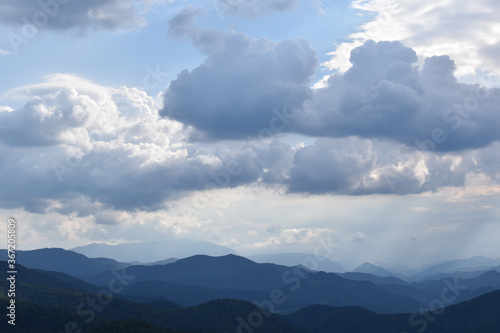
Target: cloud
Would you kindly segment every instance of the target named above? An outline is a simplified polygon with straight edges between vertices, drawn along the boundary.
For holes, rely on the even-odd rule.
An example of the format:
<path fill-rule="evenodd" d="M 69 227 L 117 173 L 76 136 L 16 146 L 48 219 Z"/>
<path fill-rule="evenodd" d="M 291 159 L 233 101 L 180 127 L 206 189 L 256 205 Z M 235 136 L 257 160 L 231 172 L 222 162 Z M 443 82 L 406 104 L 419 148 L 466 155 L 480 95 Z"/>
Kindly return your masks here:
<path fill-rule="evenodd" d="M 353 50 L 350 59 L 352 66 L 344 73 L 330 75 L 325 87 L 313 90 L 309 88 L 311 76 L 316 69 L 316 55 L 307 42 L 300 40 L 287 40 L 277 43 L 262 39 L 256 40 L 239 33 L 199 29 L 193 25 L 200 11 L 189 7 L 170 21 L 170 36 L 178 38 L 187 37 L 208 56 L 205 62 L 191 71 L 183 70 L 164 92 L 164 106 L 160 114 L 196 128 L 200 132 L 191 139 L 245 139 L 251 137 L 266 137 L 285 132 L 304 134 L 314 137 L 323 136 L 340 138 L 352 136 L 374 139 L 387 139 L 421 151 L 449 152 L 486 147 L 500 139 L 500 125 L 497 120 L 500 89 L 458 82 L 455 76 L 456 64 L 448 55 L 426 57 L 419 67 L 417 51 L 398 42 L 369 40 Z M 277 111 L 286 107 L 286 115 L 278 115 Z"/>
<path fill-rule="evenodd" d="M 266 229 L 267 232 L 273 234 L 278 234 L 282 232 L 283 231 L 283 227 L 277 224 L 271 226 Z"/>
<path fill-rule="evenodd" d="M 294 157 L 294 165 L 291 169 L 287 181 L 289 192 L 306 192 L 316 194 L 350 192 L 361 186 L 362 186 L 363 178 L 367 178 L 375 165 L 375 155 L 371 150 L 371 145 L 369 141 L 361 142 L 354 140 L 343 141 L 327 139 L 318 139 L 314 144 L 298 150 Z"/>
<path fill-rule="evenodd" d="M 294 155 L 293 164 L 283 180 L 289 193 L 306 193 L 315 195 L 334 194 L 340 195 L 407 194 L 424 193 L 430 191 L 435 191 L 442 187 L 449 187 L 464 186 L 469 173 L 479 173 L 484 172 L 478 165 L 484 162 L 477 160 L 477 153 L 439 155 L 427 152 L 420 152 L 390 143 L 352 137 L 344 139 L 320 138 L 313 144 L 297 149 Z"/>
<path fill-rule="evenodd" d="M 127 211 L 164 209 L 167 201 L 175 200 L 193 191 L 235 187 L 258 182 L 260 178 L 278 183 L 281 165 L 291 160 L 292 151 L 288 144 L 277 141 L 252 149 L 245 143 L 204 145 L 188 143 L 186 139 L 190 131 L 179 123 L 159 116 L 155 99 L 137 89 L 123 87 L 119 89 L 99 86 L 83 79 L 69 75 L 54 75 L 46 78 L 48 82 L 11 91 L 9 95 L 29 98 L 24 106 L 16 110 L 4 107 L 0 115 L 2 125 L 0 133 L 1 173 L 9 176 L 3 188 L 8 194 L 2 204 L 6 208 L 22 207 L 31 212 L 43 212 L 53 202 L 59 202 L 56 209 L 67 214 L 74 210 L 84 215 L 91 211 L 85 206 L 70 204 L 81 199 L 100 205 L 102 212 L 108 208 Z M 110 219 L 102 216 L 103 221 Z"/>
<path fill-rule="evenodd" d="M 398 42 L 375 42 L 370 40 L 353 50 L 351 57 L 352 67 L 344 73 L 334 74 L 329 78 L 327 87 L 315 90 L 312 98 L 306 102 L 301 114 L 293 123 L 289 130 L 316 136 L 344 137 L 354 135 L 365 138 L 376 138 L 392 140 L 420 150 L 446 152 L 485 147 L 500 139 L 500 126 L 498 122 L 500 95 L 500 89 L 459 83 L 454 76 L 455 64 L 448 56 L 434 56 L 426 58 L 421 69 L 415 65 L 417 56 L 414 50 Z"/>
<path fill-rule="evenodd" d="M 13 52 L 0 49 L 0 56 L 8 56 L 14 54 Z"/>
<path fill-rule="evenodd" d="M 344 237 L 344 241 L 349 242 L 363 242 L 367 240 L 368 238 L 367 236 L 360 232 L 355 232 L 357 233 L 354 233 L 345 238 Z"/>
<path fill-rule="evenodd" d="M 241 34 L 214 32 L 212 41 L 197 39 L 201 46 L 208 44 L 206 61 L 194 71 L 181 73 L 165 91 L 162 110 L 154 98 L 135 88 L 104 87 L 75 76 L 58 74 L 47 77 L 43 83 L 11 90 L 7 94 L 11 99 L 26 100 L 24 106 L 14 109 L 4 105 L 0 109 L 0 172 L 5 175 L 3 208 L 21 207 L 31 212 L 43 212 L 56 201 L 56 210 L 65 213 L 90 214 L 91 209 L 73 202 L 84 200 L 99 206 L 101 211 L 152 211 L 168 208 L 168 203 L 193 193 L 257 184 L 274 187 L 289 193 L 357 195 L 423 193 L 445 187 L 463 186 L 469 174 L 483 174 L 494 181 L 498 180 L 500 165 L 492 152 L 498 145 L 498 89 L 481 90 L 476 86 L 457 83 L 453 75 L 454 63 L 446 56 L 427 58 L 422 70 L 413 66 L 416 56 L 414 51 L 396 42 L 368 42 L 353 55 L 353 67 L 345 73 L 331 76 L 328 87 L 310 93 L 307 76 L 315 54 L 300 41 L 273 42 L 251 39 Z M 310 95 L 302 108 L 293 93 L 284 88 L 280 93 L 263 88 L 287 80 Z M 305 133 L 318 138 L 313 144 L 291 147 L 288 132 Z M 292 65 L 283 64 L 287 50 L 303 50 L 307 61 Z M 267 99 L 252 92 L 253 100 L 248 95 L 254 88 L 273 95 Z M 95 217 L 102 224 L 117 218 L 109 214 Z M 290 109 L 272 109 L 276 100 L 281 104 L 297 105 Z M 213 139 L 208 141 L 193 141 L 201 133 Z M 269 140 L 259 140 L 263 128 L 268 130 Z M 297 79 L 287 68 L 301 68 Z M 253 137 L 257 140 L 216 140 Z"/>
<path fill-rule="evenodd" d="M 250 247 L 262 248 L 263 247 L 270 247 L 278 245 L 297 244 L 318 244 L 318 242 L 324 238 L 334 235 L 336 231 L 330 228 L 288 228 L 273 232 L 278 235 L 272 237 L 268 239 L 264 242 L 258 242 L 250 245 Z"/>
<path fill-rule="evenodd" d="M 491 71 L 500 72 L 500 63 L 496 56 L 494 60 L 489 52 L 484 52 L 500 42 L 499 32 L 500 3 L 489 0 L 479 0 L 472 3 L 449 0 L 437 1 L 428 0 L 420 1 L 368 0 L 357 0 L 352 2 L 352 7 L 359 10 L 361 14 L 371 19 L 359 27 L 359 31 L 349 35 L 351 41 L 340 44 L 332 54 L 332 59 L 324 64 L 331 69 L 335 68 L 345 71 L 350 67 L 349 61 L 350 51 L 361 45 L 368 40 L 383 41 L 399 41 L 413 48 L 420 56 L 427 57 L 435 55 L 448 55 L 457 62 L 457 76 L 462 77 L 469 75 L 475 76 L 478 71 Z"/>
<path fill-rule="evenodd" d="M 218 8 L 219 7 L 223 14 L 227 15 L 245 17 L 253 17 L 262 16 L 274 12 L 283 12 L 291 10 L 298 4 L 298 0 L 216 0 Z"/>
<path fill-rule="evenodd" d="M 144 2 L 133 0 L 99 0 L 77 1 L 48 0 L 44 1 L 29 0 L 27 1 L 3 1 L 0 5 L 0 24 L 14 27 L 21 28 L 21 32 L 39 30 L 51 30 L 60 31 L 75 30 L 81 32 L 88 30 L 106 30 L 131 29 L 145 24 L 145 19 L 140 15 L 142 10 L 156 1 L 148 1 Z"/>
<path fill-rule="evenodd" d="M 250 137 L 257 137 L 262 130 L 273 131 L 283 131 L 289 121 L 276 114 L 285 108 L 290 112 L 301 106 L 303 102 L 311 96 L 310 82 L 317 64 L 316 55 L 306 40 L 286 40 L 278 43 L 263 39 L 253 39 L 241 33 L 206 30 L 199 30 L 191 25 L 199 12 L 192 8 L 188 8 L 170 21 L 170 35 L 176 37 L 186 36 L 207 55 L 205 62 L 191 71 L 183 70 L 164 92 L 164 106 L 159 114 L 195 127 L 207 137 L 221 139 L 240 139 Z"/>

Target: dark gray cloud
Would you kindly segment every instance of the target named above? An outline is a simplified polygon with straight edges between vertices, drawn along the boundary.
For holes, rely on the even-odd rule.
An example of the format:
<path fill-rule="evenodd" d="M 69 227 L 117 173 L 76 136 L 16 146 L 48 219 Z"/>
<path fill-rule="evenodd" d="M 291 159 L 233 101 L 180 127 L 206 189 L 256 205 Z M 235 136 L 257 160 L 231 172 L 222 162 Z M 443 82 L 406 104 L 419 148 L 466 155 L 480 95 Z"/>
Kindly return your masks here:
<path fill-rule="evenodd" d="M 272 12 L 279 12 L 288 11 L 295 7 L 298 3 L 298 0 L 217 0 L 217 4 L 222 13 L 228 15 L 244 17 L 255 17 L 265 15 Z"/>
<path fill-rule="evenodd" d="M 142 8 L 151 1 L 142 2 L 134 0 L 88 0 L 84 1 L 52 0 L 31 0 L 23 1 L 7 0 L 0 3 L 0 24 L 27 29 L 34 27 L 39 30 L 57 30 L 62 31 L 74 29 L 80 31 L 84 31 L 88 29 L 101 30 L 129 29 L 134 28 L 144 23 L 144 19 L 139 14 L 138 6 Z"/>
<path fill-rule="evenodd" d="M 283 120 L 272 121 L 276 116 L 276 110 L 299 108 L 305 100 L 311 97 L 310 83 L 317 64 L 316 55 L 307 40 L 287 40 L 277 43 L 264 39 L 252 39 L 241 33 L 213 31 L 202 31 L 192 26 L 194 16 L 199 13 L 194 9 L 189 8 L 170 21 L 170 35 L 175 37 L 186 36 L 207 55 L 207 59 L 199 66 L 191 71 L 186 70 L 180 73 L 170 84 L 164 93 L 164 107 L 160 113 L 165 116 L 195 127 L 209 137 L 223 139 L 239 139 L 258 135 L 264 129 L 282 127 Z"/>

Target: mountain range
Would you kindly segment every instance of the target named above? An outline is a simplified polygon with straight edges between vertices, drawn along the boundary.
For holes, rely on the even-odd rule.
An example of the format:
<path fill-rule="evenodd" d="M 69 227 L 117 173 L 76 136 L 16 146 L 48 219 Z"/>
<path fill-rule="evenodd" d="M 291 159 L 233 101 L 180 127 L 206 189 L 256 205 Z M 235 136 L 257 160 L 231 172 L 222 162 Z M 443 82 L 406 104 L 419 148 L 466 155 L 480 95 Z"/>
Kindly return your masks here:
<path fill-rule="evenodd" d="M 119 261 L 128 263 L 132 262 L 151 263 L 164 260 L 171 258 L 183 258 L 202 253 L 209 255 L 218 256 L 229 254 L 236 254 L 235 251 L 227 247 L 204 241 L 198 241 L 190 239 L 185 239 L 177 238 L 164 241 L 129 243 L 124 243 L 115 245 L 111 245 L 103 243 L 95 243 L 71 249 L 73 251 L 84 255 L 90 258 L 98 258 L 104 256 Z"/>
<path fill-rule="evenodd" d="M 255 262 L 260 263 L 272 263 L 280 265 L 291 266 L 304 265 L 302 266 L 313 268 L 316 270 L 334 273 L 343 273 L 347 271 L 343 266 L 338 263 L 331 260 L 325 257 L 319 257 L 312 254 L 302 253 L 283 253 L 279 254 L 275 254 L 259 255 L 248 256 L 247 258 Z"/>
<path fill-rule="evenodd" d="M 197 255 L 177 260 L 172 259 L 149 265 L 133 265 L 106 258 L 90 258 L 72 251 L 60 249 L 40 249 L 18 252 L 18 273 L 16 301 L 20 304 L 19 318 L 29 323 L 47 313 L 61 321 L 77 323 L 83 332 L 103 332 L 131 326 L 148 327 L 147 332 L 199 331 L 208 332 L 285 332 L 387 332 L 396 329 L 414 332 L 416 323 L 423 326 L 421 311 L 430 311 L 445 307 L 438 325 L 428 320 L 427 325 L 437 331 L 456 332 L 481 332 L 477 330 L 460 331 L 453 324 L 453 320 L 464 320 L 463 315 L 472 323 L 481 316 L 476 309 L 470 316 L 463 310 L 473 306 L 486 312 L 481 320 L 499 325 L 500 318 L 486 307 L 497 307 L 500 287 L 500 272 L 486 265 L 471 278 L 446 277 L 413 281 L 393 276 L 382 276 L 361 272 L 332 273 L 310 269 L 303 265 L 290 266 L 256 262 L 233 254 L 218 256 Z M 100 300 L 106 304 L 101 311 L 94 311 L 95 318 L 89 325 L 90 310 L 77 312 L 78 306 L 92 299 Z M 6 302 L 7 280 L 3 269 L 0 302 Z M 24 329 L 29 332 L 42 332 L 43 326 L 28 326 Z M 361 267 L 373 271 L 380 272 L 378 266 L 365 264 Z M 61 332 L 61 326 L 53 320 L 46 323 Z M 266 324 L 254 326 L 261 316 Z M 7 260 L 4 250 L 0 259 Z"/>

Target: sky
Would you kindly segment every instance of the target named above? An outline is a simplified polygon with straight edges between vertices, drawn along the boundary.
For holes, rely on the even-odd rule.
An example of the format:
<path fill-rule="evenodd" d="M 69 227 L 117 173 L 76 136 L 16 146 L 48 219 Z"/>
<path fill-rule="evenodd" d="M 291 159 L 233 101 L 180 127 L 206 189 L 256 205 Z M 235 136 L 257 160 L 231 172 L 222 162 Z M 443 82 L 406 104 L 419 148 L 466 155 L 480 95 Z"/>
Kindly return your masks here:
<path fill-rule="evenodd" d="M 367 0 L 345 1 L 297 0 L 91 0 L 83 2 L 71 0 L 0 1 L 0 165 L 0 216 L 17 218 L 18 245 L 22 250 L 49 247 L 71 248 L 101 241 L 110 244 L 190 238 L 227 246 L 244 255 L 293 252 L 311 253 L 325 241 L 333 247 L 330 259 L 342 262 L 396 262 L 414 265 L 481 255 L 498 258 L 500 240 L 500 63 L 500 2 L 492 0 L 479 0 L 471 3 L 457 0 Z M 6 223 L 0 229 L 5 235 Z"/>

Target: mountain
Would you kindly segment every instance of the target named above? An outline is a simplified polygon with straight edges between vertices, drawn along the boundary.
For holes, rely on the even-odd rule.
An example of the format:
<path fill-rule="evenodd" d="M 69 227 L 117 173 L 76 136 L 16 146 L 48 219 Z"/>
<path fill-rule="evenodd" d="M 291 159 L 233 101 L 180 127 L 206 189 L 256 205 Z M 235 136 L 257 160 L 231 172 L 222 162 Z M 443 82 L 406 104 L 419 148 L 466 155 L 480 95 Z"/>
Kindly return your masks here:
<path fill-rule="evenodd" d="M 75 322 L 76 327 L 86 332 L 102 326 L 106 327 L 107 323 L 113 327 L 118 325 L 109 322 L 125 320 L 133 318 L 153 324 L 159 327 L 196 332 L 213 332 L 236 331 L 241 324 L 243 328 L 257 318 L 265 319 L 256 331 L 265 332 L 285 332 L 301 333 L 294 328 L 277 316 L 248 302 L 236 300 L 214 300 L 191 308 L 182 308 L 163 302 L 161 306 L 154 304 L 142 304 L 119 298 L 126 295 L 124 291 L 118 288 L 118 283 L 104 287 L 95 287 L 93 292 L 88 292 L 74 286 L 76 279 L 66 276 L 62 273 L 53 274 L 62 279 L 57 279 L 43 271 L 25 268 L 21 265 L 17 265 L 16 294 L 16 303 L 17 307 L 16 316 L 16 332 L 58 332 L 63 330 L 68 322 Z M 4 309 L 8 306 L 7 292 L 9 288 L 6 271 L 0 271 L 0 304 Z M 0 324 L 0 332 L 8 332 L 12 331 L 4 319 Z M 48 316 L 47 320 L 42 320 L 44 314 Z M 5 268 L 7 262 L 0 262 Z M 70 279 L 71 284 L 63 282 Z"/>
<path fill-rule="evenodd" d="M 157 309 L 141 304 L 114 299 L 111 303 L 104 306 L 98 303 L 91 317 L 90 307 L 83 308 L 83 314 L 78 315 L 75 307 L 55 306 L 46 306 L 25 301 L 16 301 L 16 324 L 15 329 L 4 320 L 0 321 L 0 332 L 17 332 L 42 333 L 52 332 L 111 333 L 129 332 L 168 333 L 194 332 L 199 333 L 226 332 L 285 333 L 304 333 L 275 314 L 270 313 L 248 302 L 227 299 L 208 302 L 195 307 L 176 309 Z M 6 297 L 0 297 L 0 307 L 7 308 L 9 301 Z"/>
<path fill-rule="evenodd" d="M 149 265 L 163 265 L 173 263 L 179 260 L 178 258 L 169 258 L 167 259 L 166 259 L 150 263 L 146 264 Z"/>
<path fill-rule="evenodd" d="M 116 269 L 118 270 L 128 266 L 128 264 L 105 258 L 90 258 L 78 253 L 58 248 L 46 248 L 42 249 L 25 251 L 16 251 L 16 262 L 28 268 L 45 270 L 50 271 L 62 272 L 69 275 L 78 276 L 92 274 L 98 274 L 104 271 Z M 0 250 L 0 260 L 7 260 L 7 250 Z"/>
<path fill-rule="evenodd" d="M 382 267 L 389 271 L 394 273 L 400 276 L 409 276 L 418 272 L 419 271 L 417 268 L 409 266 L 404 264 L 391 262 L 377 261 L 373 263 L 374 265 Z"/>
<path fill-rule="evenodd" d="M 393 313 L 418 309 L 422 304 L 409 297 L 393 294 L 382 289 L 367 281 L 355 281 L 344 278 L 333 273 L 317 272 L 312 272 L 296 266 L 290 267 L 272 264 L 261 264 L 242 257 L 231 255 L 216 257 L 198 255 L 183 259 L 170 264 L 151 266 L 131 266 L 126 269 L 127 274 L 133 278 L 128 290 L 135 294 L 140 292 L 142 286 L 148 290 L 148 295 L 154 293 L 160 298 L 169 298 L 170 293 L 176 294 L 176 300 L 182 298 L 182 292 L 186 291 L 186 299 L 194 300 L 191 288 L 180 288 L 175 292 L 171 291 L 176 287 L 168 284 L 158 284 L 158 281 L 181 285 L 187 287 L 203 287 L 208 289 L 199 289 L 199 297 L 210 295 L 217 298 L 229 296 L 234 297 L 238 294 L 247 299 L 252 299 L 264 303 L 277 310 L 293 310 L 312 304 L 324 304 L 337 306 L 358 305 L 382 313 Z M 99 274 L 82 277 L 85 281 L 98 285 L 105 286 L 113 276 L 109 271 Z M 165 290 L 165 294 L 147 288 L 157 283 L 158 291 Z M 143 285 L 133 286 L 139 282 Z M 271 304 L 271 299 L 276 299 Z"/>
<path fill-rule="evenodd" d="M 148 322 L 134 319 L 130 319 L 128 320 L 120 320 L 111 322 L 107 322 L 103 323 L 92 329 L 90 333 L 127 333 L 131 332 L 138 333 L 188 333 L 188 331 L 180 330 L 173 330 L 159 327 Z"/>
<path fill-rule="evenodd" d="M 73 251 L 84 255 L 90 258 L 95 258 L 104 256 L 122 262 L 134 262 L 151 263 L 164 260 L 170 258 L 183 258 L 202 253 L 207 255 L 218 256 L 229 254 L 236 254 L 233 250 L 229 248 L 208 242 L 185 239 L 172 239 L 167 241 L 146 242 L 138 243 L 124 243 L 115 245 L 111 245 L 103 243 L 96 243 L 70 249 Z"/>
<path fill-rule="evenodd" d="M 451 306 L 432 312 L 424 313 L 392 314 L 380 315 L 359 307 L 336 308 L 322 305 L 315 305 L 307 307 L 296 312 L 282 316 L 285 320 L 309 333 L 363 333 L 370 332 L 374 333 L 397 332 L 456 333 L 482 333 L 497 332 L 500 325 L 500 291 L 495 291 L 466 302 Z"/>
<path fill-rule="evenodd" d="M 380 276 L 368 273 L 350 272 L 342 273 L 337 275 L 351 280 L 362 281 L 369 281 L 375 284 L 375 285 L 386 284 L 404 285 L 408 285 L 408 282 L 396 277 L 390 276 Z"/>
<path fill-rule="evenodd" d="M 4 320 L 0 321 L 0 332 L 8 333 L 13 332 L 45 333 L 49 332 L 114 333 L 142 332 L 146 333 L 165 333 L 186 332 L 199 333 L 230 332 L 281 333 L 305 333 L 275 314 L 271 314 L 266 311 L 248 302 L 225 299 L 223 300 L 216 300 L 194 307 L 178 309 L 157 309 L 131 302 L 113 302 L 106 306 L 100 311 L 96 311 L 93 319 L 86 323 L 87 315 L 83 318 L 77 314 L 74 308 L 69 308 L 40 305 L 28 302 L 19 302 L 16 312 L 16 325 L 15 329 Z M 5 309 L 8 305 L 8 299 L 0 297 L 0 306 Z"/>
<path fill-rule="evenodd" d="M 431 280 L 417 283 L 415 282 L 404 285 L 398 284 L 377 284 L 378 287 L 388 292 L 413 298 L 425 304 L 427 304 L 437 299 L 441 299 L 444 292 L 450 289 L 456 290 L 455 295 L 449 302 L 449 304 L 454 304 L 469 300 L 495 290 L 500 289 L 500 273 L 496 271 L 489 271 L 479 276 L 469 279 L 449 279 Z"/>
<path fill-rule="evenodd" d="M 437 276 L 441 274 L 451 274 L 459 271 L 462 272 L 487 271 L 500 266 L 500 259 L 493 259 L 482 256 L 471 257 L 473 258 L 446 261 L 431 265 L 422 269 L 417 273 L 408 276 L 408 280 L 415 281 L 422 280 L 430 277 Z"/>
<path fill-rule="evenodd" d="M 293 266 L 302 265 L 316 271 L 322 271 L 336 273 L 343 273 L 347 271 L 344 267 L 339 264 L 324 257 L 317 257 L 313 254 L 297 253 L 286 253 L 282 254 L 277 254 L 257 255 L 246 257 L 254 262 L 261 263 L 271 263 L 281 265 L 289 266 Z"/>
<path fill-rule="evenodd" d="M 233 299 L 243 300 L 251 302 L 257 300 L 269 298 L 269 292 L 264 291 L 216 289 L 199 286 L 186 286 L 174 283 L 162 281 L 148 281 L 144 282 L 132 283 L 125 287 L 123 293 L 127 299 L 136 300 L 140 300 L 140 297 L 146 297 L 149 299 L 165 299 L 185 307 L 190 306 L 195 306 L 212 300 L 228 298 Z"/>
<path fill-rule="evenodd" d="M 433 280 L 439 280 L 448 278 L 449 279 L 459 278 L 460 279 L 469 279 L 477 277 L 491 270 L 480 270 L 478 271 L 471 271 L 473 272 L 465 271 L 458 271 L 451 273 L 444 273 L 427 277 L 418 280 L 415 282 L 423 282 Z M 500 272 L 500 266 L 491 269 Z"/>
<path fill-rule="evenodd" d="M 103 288 L 101 288 L 80 280 L 74 277 L 58 272 L 45 271 L 36 269 L 30 269 L 17 263 L 16 268 L 17 273 L 16 278 L 16 286 L 25 285 L 23 288 L 17 288 L 16 298 L 32 301 L 34 300 L 29 298 L 34 295 L 27 289 L 34 289 L 45 290 L 55 288 L 65 292 L 71 291 L 86 292 L 96 292 Z M 6 296 L 6 292 L 8 283 L 7 279 L 8 275 L 5 269 L 0 272 L 0 285 L 5 287 L 0 289 L 2 293 L 0 296 Z M 7 262 L 3 261 L 0 261 L 0 267 L 7 267 Z M 27 295 L 28 298 L 23 298 L 23 295 Z M 45 300 L 42 296 L 40 299 Z"/>
<path fill-rule="evenodd" d="M 391 272 L 390 272 L 382 267 L 374 265 L 368 262 L 365 262 L 353 270 L 352 271 L 352 272 L 363 273 L 367 273 L 382 277 L 396 276 L 395 275 L 395 274 Z"/>

